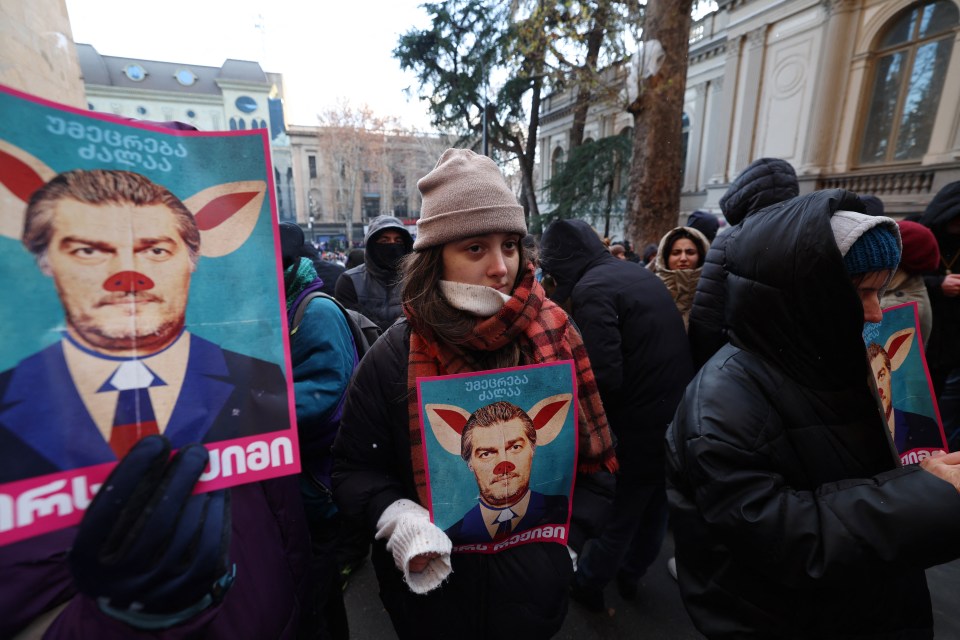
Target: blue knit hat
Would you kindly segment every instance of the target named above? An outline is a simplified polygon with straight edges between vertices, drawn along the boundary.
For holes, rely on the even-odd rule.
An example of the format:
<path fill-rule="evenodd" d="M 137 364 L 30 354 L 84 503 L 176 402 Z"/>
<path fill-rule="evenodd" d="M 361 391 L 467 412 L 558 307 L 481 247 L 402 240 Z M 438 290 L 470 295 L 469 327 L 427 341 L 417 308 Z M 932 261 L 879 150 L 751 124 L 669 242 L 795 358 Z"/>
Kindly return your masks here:
<path fill-rule="evenodd" d="M 868 216 L 860 213 L 840 210 L 831 217 L 831 225 L 848 274 L 854 276 L 877 271 L 894 271 L 899 264 L 901 252 L 901 242 L 898 228 L 895 222 L 889 218 L 878 216 Z"/>
<path fill-rule="evenodd" d="M 865 232 L 851 247 L 843 258 L 845 267 L 851 276 L 872 272 L 897 269 L 900 259 L 900 250 L 895 236 L 886 227 L 876 226 Z"/>

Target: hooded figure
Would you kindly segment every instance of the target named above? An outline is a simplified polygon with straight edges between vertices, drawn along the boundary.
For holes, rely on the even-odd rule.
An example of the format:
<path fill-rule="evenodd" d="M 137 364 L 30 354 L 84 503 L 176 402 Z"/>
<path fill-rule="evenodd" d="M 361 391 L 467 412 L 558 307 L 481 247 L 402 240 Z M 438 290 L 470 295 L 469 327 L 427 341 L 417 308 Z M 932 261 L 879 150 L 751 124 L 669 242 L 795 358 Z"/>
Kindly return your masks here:
<path fill-rule="evenodd" d="M 695 367 L 702 366 L 727 340 L 727 329 L 724 317 L 726 290 L 726 272 L 724 268 L 724 257 L 727 232 L 718 236 L 712 244 L 706 257 L 701 275 L 698 281 L 689 318 L 689 334 Z M 774 158 L 760 158 L 748 165 L 731 184 L 720 201 L 721 210 L 730 225 L 736 225 L 757 212 L 797 196 L 799 192 L 799 184 L 793 167 L 786 161 Z"/>
<path fill-rule="evenodd" d="M 709 243 L 713 242 L 717 234 L 719 227 L 719 221 L 716 215 L 706 211 L 700 210 L 696 210 L 689 215 L 686 226 L 698 230 L 705 236 Z"/>
<path fill-rule="evenodd" d="M 695 228 L 689 227 L 677 227 L 665 234 L 661 240 L 654 262 L 650 266 L 651 270 L 664 282 L 683 318 L 686 328 L 698 281 L 701 275 L 702 268 L 710 243 L 706 236 Z M 676 253 L 691 249 L 696 250 L 696 255 L 688 256 Z M 683 239 L 689 240 L 685 247 L 680 247 L 676 244 Z"/>
<path fill-rule="evenodd" d="M 611 426 L 619 441 L 617 449 L 620 466 L 611 521 L 579 560 L 573 595 L 589 608 L 604 611 L 602 588 L 616 576 L 623 595 L 635 594 L 640 577 L 657 556 L 665 530 L 664 456 L 663 435 L 687 383 L 694 373 L 680 315 L 662 283 L 644 267 L 611 256 L 593 229 L 583 220 L 562 220 L 554 222 L 543 234 L 541 245 L 541 266 L 559 283 L 553 298 L 559 302 L 570 296 L 572 317 L 581 330 Z"/>
<path fill-rule="evenodd" d="M 939 246 L 940 260 L 937 269 L 924 277 L 932 308 L 933 322 L 930 341 L 926 348 L 926 354 L 931 376 L 940 404 L 944 427 L 952 451 L 960 448 L 960 354 L 960 268 L 960 180 L 944 186 L 929 204 L 919 222 L 932 231 Z"/>
<path fill-rule="evenodd" d="M 900 254 L 898 229 L 890 218 L 871 218 L 855 211 L 863 206 L 852 192 L 829 189 L 789 201 L 774 215 L 753 215 L 732 230 L 726 246 L 728 343 L 707 362 L 688 387 L 667 434 L 667 480 L 681 596 L 697 628 L 709 638 L 932 637 L 932 611 L 923 569 L 957 558 L 960 532 L 960 492 L 941 478 L 955 473 L 955 465 L 935 457 L 904 468 L 893 450 L 870 371 L 862 334 L 865 322 L 880 319 L 879 293 L 895 267 Z"/>
<path fill-rule="evenodd" d="M 400 299 L 400 289 L 398 285 L 400 264 L 403 258 L 413 250 L 413 239 L 400 220 L 392 216 L 379 216 L 371 221 L 365 239 L 364 264 L 345 271 L 337 280 L 335 296 L 346 308 L 356 310 L 371 319 L 384 331 L 403 313 Z"/>

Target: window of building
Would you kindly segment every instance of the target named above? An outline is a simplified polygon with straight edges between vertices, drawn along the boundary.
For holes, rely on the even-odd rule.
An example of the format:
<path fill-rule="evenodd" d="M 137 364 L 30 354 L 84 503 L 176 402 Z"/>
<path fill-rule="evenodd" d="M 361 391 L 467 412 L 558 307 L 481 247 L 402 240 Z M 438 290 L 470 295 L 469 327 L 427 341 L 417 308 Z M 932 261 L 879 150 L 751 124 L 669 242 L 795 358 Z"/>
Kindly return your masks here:
<path fill-rule="evenodd" d="M 407 198 L 406 176 L 401 174 L 393 173 L 393 190 L 392 194 L 393 210 L 393 215 L 397 217 L 404 218 L 409 216 L 409 212 Z"/>
<path fill-rule="evenodd" d="M 958 23 L 958 9 L 952 1 L 938 0 L 916 4 L 897 15 L 882 34 L 873 53 L 873 82 L 869 99 L 860 151 L 860 164 L 876 164 L 918 160 L 927 152 Z"/>
<path fill-rule="evenodd" d="M 556 177 L 562 170 L 564 162 L 564 151 L 561 147 L 557 147 L 552 154 L 551 163 L 551 177 Z"/>
<path fill-rule="evenodd" d="M 682 137 L 681 160 L 681 176 L 685 173 L 686 162 L 689 144 L 689 137 L 691 125 L 689 116 L 685 111 L 682 115 L 681 132 Z"/>
<path fill-rule="evenodd" d="M 309 155 L 308 157 L 309 177 L 312 179 L 317 178 L 317 161 L 315 155 Z"/>
<path fill-rule="evenodd" d="M 229 129 L 232 130 L 236 130 L 237 128 L 237 121 L 235 117 L 231 117 L 229 121 Z"/>
<path fill-rule="evenodd" d="M 380 213 L 380 195 L 373 195 L 371 196 L 364 196 L 362 202 L 363 214 L 365 218 L 372 218 L 377 217 Z"/>

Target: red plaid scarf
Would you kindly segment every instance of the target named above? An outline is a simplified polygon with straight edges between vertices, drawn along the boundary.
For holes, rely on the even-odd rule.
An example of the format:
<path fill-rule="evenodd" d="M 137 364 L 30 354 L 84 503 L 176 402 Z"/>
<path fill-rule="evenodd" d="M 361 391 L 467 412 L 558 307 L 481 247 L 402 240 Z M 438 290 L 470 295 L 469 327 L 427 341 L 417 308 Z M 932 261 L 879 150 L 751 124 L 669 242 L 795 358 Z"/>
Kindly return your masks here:
<path fill-rule="evenodd" d="M 495 351 L 517 340 L 521 346 L 521 364 L 536 364 L 566 360 L 574 360 L 577 378 L 579 417 L 578 472 L 590 473 L 605 468 L 613 473 L 617 468 L 610 429 L 601 401 L 596 381 L 581 337 L 562 310 L 546 298 L 542 286 L 535 280 L 532 265 L 510 298 L 495 316 L 478 320 L 473 335 L 464 346 L 474 351 Z M 412 464 L 419 502 L 428 508 L 420 417 L 416 382 L 417 378 L 477 371 L 476 364 L 469 354 L 437 340 L 430 328 L 420 323 L 407 307 L 405 311 L 412 325 L 408 366 L 408 409 Z"/>

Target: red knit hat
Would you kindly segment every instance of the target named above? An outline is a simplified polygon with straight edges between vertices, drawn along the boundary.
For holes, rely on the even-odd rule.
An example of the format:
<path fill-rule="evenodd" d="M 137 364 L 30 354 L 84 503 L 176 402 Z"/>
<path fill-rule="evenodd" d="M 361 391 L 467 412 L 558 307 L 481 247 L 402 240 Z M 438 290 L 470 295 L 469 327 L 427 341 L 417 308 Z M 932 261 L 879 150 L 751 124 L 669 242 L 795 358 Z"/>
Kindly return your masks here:
<path fill-rule="evenodd" d="M 897 222 L 900 230 L 903 245 L 900 266 L 906 271 L 912 273 L 935 272 L 939 266 L 940 256 L 937 242 L 935 237 L 930 229 L 916 222 L 902 220 Z"/>

